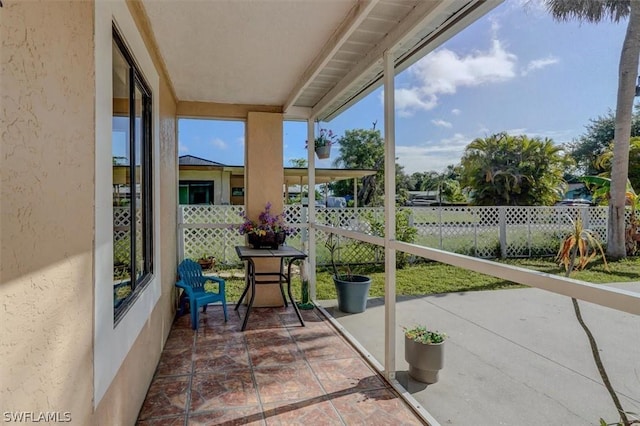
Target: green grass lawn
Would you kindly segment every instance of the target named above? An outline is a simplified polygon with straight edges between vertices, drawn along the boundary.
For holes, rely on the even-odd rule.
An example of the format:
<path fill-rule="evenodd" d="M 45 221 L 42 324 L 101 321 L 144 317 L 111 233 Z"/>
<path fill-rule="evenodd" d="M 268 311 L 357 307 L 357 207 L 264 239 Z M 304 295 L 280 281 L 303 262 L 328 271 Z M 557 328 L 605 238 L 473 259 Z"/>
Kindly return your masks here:
<path fill-rule="evenodd" d="M 396 292 L 398 296 L 422 295 L 452 292 L 490 290 L 506 288 L 520 288 L 524 286 L 490 276 L 435 262 L 428 262 L 397 270 L 396 279 Z M 621 261 L 609 263 L 609 273 L 605 270 L 603 262 L 599 260 L 592 262 L 586 270 L 572 273 L 570 277 L 593 283 L 627 282 L 640 280 L 640 256 Z M 500 262 L 506 264 L 558 275 L 564 275 L 563 270 L 550 258 L 533 258 L 529 259 L 511 259 Z M 384 272 L 382 267 L 369 267 L 354 267 L 351 273 L 371 276 L 372 282 L 370 297 L 382 297 L 384 293 Z M 324 269 L 317 269 L 317 300 L 336 299 L 334 286 L 330 272 Z M 227 285 L 227 298 L 230 303 L 236 303 L 244 287 L 244 278 L 225 278 Z M 300 279 L 296 276 L 293 280 L 293 291 L 296 299 L 300 299 Z"/>
<path fill-rule="evenodd" d="M 572 272 L 570 277 L 592 283 L 605 283 L 640 281 L 640 257 L 636 256 L 622 261 L 612 262 L 608 262 L 609 270 L 608 272 L 600 256 L 591 262 L 585 270 Z M 559 268 L 551 259 L 545 258 L 540 259 L 534 258 L 528 259 L 512 259 L 503 261 L 503 263 L 548 273 L 560 275 L 564 275 L 564 270 Z"/>

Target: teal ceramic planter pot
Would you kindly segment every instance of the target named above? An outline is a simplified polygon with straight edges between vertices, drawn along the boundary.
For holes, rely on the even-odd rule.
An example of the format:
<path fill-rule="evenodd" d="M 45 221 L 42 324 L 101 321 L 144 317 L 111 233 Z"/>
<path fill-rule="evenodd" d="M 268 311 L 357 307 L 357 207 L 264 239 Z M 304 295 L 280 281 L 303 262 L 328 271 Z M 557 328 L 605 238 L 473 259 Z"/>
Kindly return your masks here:
<path fill-rule="evenodd" d="M 348 313 L 360 313 L 365 311 L 370 287 L 371 285 L 371 278 L 367 276 L 357 275 L 351 275 L 350 280 L 346 280 L 346 276 L 334 277 L 333 278 L 337 294 L 338 304 L 338 309 L 343 312 Z"/>

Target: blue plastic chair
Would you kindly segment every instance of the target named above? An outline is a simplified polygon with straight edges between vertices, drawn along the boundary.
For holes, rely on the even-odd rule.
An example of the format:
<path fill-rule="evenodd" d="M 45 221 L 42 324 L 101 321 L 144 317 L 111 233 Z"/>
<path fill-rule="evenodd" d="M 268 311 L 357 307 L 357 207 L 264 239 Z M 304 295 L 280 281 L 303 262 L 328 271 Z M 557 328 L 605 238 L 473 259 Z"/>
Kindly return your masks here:
<path fill-rule="evenodd" d="M 222 303 L 225 322 L 227 321 L 227 315 L 225 289 L 225 281 L 219 277 L 203 276 L 202 269 L 199 264 L 189 259 L 185 259 L 180 264 L 178 268 L 180 279 L 175 285 L 184 290 L 189 300 L 192 326 L 192 329 L 197 330 L 199 325 L 198 314 L 198 308 L 202 307 L 205 313 L 208 304 L 218 302 Z M 207 281 L 214 281 L 218 283 L 218 293 L 206 292 L 204 286 Z"/>

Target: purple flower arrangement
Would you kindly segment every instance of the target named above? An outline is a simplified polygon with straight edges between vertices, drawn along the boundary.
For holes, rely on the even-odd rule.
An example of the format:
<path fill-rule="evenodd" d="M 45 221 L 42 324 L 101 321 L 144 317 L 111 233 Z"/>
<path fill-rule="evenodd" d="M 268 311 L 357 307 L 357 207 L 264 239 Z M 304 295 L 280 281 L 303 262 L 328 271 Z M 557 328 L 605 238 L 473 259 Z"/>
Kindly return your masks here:
<path fill-rule="evenodd" d="M 319 134 L 315 139 L 314 147 L 317 148 L 325 146 L 332 146 L 336 141 L 337 135 L 331 130 L 322 128 L 319 130 Z"/>

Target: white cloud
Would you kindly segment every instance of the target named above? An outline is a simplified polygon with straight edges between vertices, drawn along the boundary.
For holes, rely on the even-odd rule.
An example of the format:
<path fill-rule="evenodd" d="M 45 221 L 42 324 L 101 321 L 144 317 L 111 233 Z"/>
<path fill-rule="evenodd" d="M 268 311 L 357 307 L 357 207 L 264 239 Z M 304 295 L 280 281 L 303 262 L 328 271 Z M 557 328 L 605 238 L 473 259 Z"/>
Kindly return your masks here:
<path fill-rule="evenodd" d="M 521 76 L 525 76 L 531 72 L 537 70 L 539 70 L 559 62 L 558 58 L 552 56 L 548 56 L 547 58 L 533 60 L 529 62 L 525 68 L 521 72 Z"/>
<path fill-rule="evenodd" d="M 461 114 L 461 110 L 457 108 L 455 108 L 451 110 L 451 113 L 456 116 Z"/>
<path fill-rule="evenodd" d="M 410 116 L 414 110 L 429 110 L 433 108 L 437 105 L 437 99 L 434 95 L 421 97 L 418 91 L 410 89 L 397 89 L 395 92 L 395 105 L 399 115 L 402 116 Z M 384 97 L 382 93 L 380 97 Z"/>
<path fill-rule="evenodd" d="M 498 39 L 494 38 L 492 42 L 492 46 L 487 52 L 475 51 L 463 57 L 448 49 L 442 49 L 432 53 L 419 61 L 410 68 L 410 73 L 415 80 L 415 84 L 411 87 L 396 90 L 396 107 L 400 116 L 408 116 L 419 110 L 431 110 L 437 105 L 439 96 L 446 94 L 454 94 L 459 87 L 471 87 L 491 83 L 507 81 L 516 77 L 516 70 L 517 56 L 507 51 Z"/>
<path fill-rule="evenodd" d="M 228 145 L 226 142 L 219 138 L 214 138 L 214 139 L 210 141 L 210 144 L 217 149 L 224 150 L 226 150 L 228 146 Z"/>
<path fill-rule="evenodd" d="M 184 155 L 189 153 L 190 151 L 188 147 L 184 145 L 180 144 L 179 145 L 179 154 Z"/>
<path fill-rule="evenodd" d="M 450 128 L 452 127 L 452 123 L 441 119 L 435 119 L 430 121 L 437 126 L 441 127 Z"/>
<path fill-rule="evenodd" d="M 241 136 L 236 139 L 236 143 L 241 146 L 244 147 L 245 143 L 245 139 L 244 136 Z"/>
<path fill-rule="evenodd" d="M 410 174 L 417 172 L 423 172 L 432 170 L 439 171 L 443 171 L 448 165 L 460 163 L 459 162 L 465 147 L 474 139 L 459 133 L 455 133 L 452 137 L 442 139 L 436 143 L 431 141 L 415 146 L 396 146 L 396 150 L 397 162 L 404 167 L 405 173 Z"/>
<path fill-rule="evenodd" d="M 484 124 L 480 124 L 477 130 L 477 133 L 480 134 L 485 135 L 489 135 L 490 133 L 490 129 L 486 126 Z"/>
<path fill-rule="evenodd" d="M 514 128 L 503 130 L 501 131 L 513 136 L 524 135 L 530 135 L 527 133 L 527 129 L 526 127 L 523 127 L 519 128 Z"/>
<path fill-rule="evenodd" d="M 546 138 L 552 139 L 555 144 L 559 144 L 563 143 L 568 142 L 575 137 L 576 131 L 575 129 L 559 129 L 557 130 L 533 130 L 528 132 L 527 136 L 531 137 L 535 137 Z"/>

